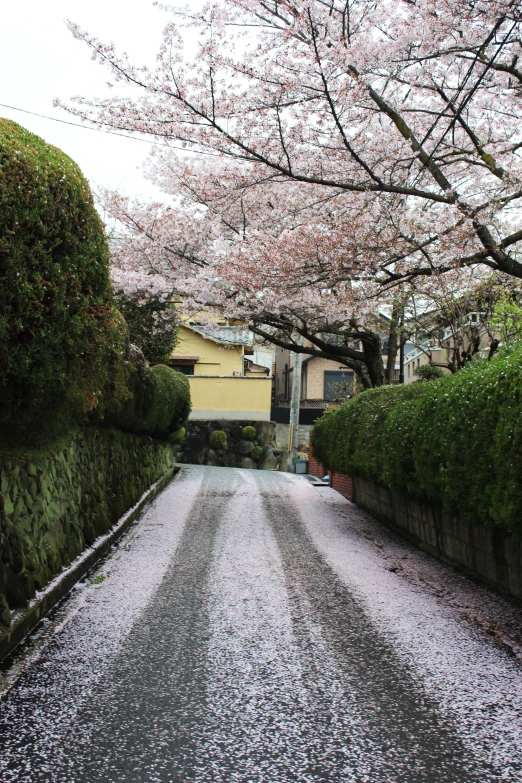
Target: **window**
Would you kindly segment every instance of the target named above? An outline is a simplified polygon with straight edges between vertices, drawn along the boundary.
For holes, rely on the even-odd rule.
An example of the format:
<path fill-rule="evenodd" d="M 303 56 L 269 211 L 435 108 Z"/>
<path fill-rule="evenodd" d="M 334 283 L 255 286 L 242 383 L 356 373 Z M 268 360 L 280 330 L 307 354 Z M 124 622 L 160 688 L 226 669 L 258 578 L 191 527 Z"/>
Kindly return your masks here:
<path fill-rule="evenodd" d="M 353 371 L 346 370 L 342 371 L 332 371 L 324 370 L 324 400 L 329 401 L 339 399 L 343 399 L 349 396 L 353 393 L 354 379 L 354 375 Z"/>
<path fill-rule="evenodd" d="M 176 371 L 184 374 L 188 376 L 194 376 L 194 364 L 171 364 L 171 368 Z"/>

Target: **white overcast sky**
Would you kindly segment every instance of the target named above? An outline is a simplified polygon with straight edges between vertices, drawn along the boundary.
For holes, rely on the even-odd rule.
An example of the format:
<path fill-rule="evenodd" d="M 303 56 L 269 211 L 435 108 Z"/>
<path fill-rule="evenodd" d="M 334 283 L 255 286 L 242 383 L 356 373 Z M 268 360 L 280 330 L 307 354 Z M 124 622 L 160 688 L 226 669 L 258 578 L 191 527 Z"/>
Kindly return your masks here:
<path fill-rule="evenodd" d="M 103 96 L 109 94 L 105 83 L 110 77 L 105 69 L 91 60 L 87 46 L 73 38 L 63 22 L 67 17 L 105 42 L 114 41 L 118 47 L 128 52 L 134 62 L 154 65 L 163 27 L 168 17 L 149 0 L 20 0 L 16 3 L 3 0 L 0 21 L 0 103 L 64 120 L 77 120 L 52 105 L 53 98 L 67 99 L 74 95 Z M 140 168 L 150 148 L 148 144 L 82 128 L 73 127 L 19 112 L 0 106 L 0 116 L 12 119 L 64 151 L 76 161 L 91 184 L 118 189 L 131 196 L 158 197 L 158 192 L 150 182 L 143 177 Z"/>

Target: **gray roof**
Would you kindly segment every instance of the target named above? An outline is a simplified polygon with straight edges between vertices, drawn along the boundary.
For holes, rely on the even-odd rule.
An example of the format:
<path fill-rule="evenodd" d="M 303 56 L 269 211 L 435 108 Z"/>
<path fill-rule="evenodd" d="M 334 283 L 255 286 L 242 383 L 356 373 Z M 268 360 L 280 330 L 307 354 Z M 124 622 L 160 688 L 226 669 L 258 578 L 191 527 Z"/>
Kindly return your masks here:
<path fill-rule="evenodd" d="M 192 330 L 206 338 L 222 344 L 240 346 L 252 346 L 254 341 L 254 334 L 244 327 L 240 327 L 216 325 L 206 326 L 191 324 L 184 324 Z"/>

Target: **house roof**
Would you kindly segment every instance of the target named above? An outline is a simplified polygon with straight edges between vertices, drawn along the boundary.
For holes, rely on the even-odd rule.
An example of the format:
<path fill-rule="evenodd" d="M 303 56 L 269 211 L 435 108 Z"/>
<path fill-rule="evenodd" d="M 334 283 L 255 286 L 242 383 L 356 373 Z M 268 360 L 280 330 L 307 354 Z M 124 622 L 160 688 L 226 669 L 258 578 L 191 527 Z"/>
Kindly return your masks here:
<path fill-rule="evenodd" d="M 218 325 L 204 326 L 197 324 L 184 323 L 182 325 L 205 338 L 220 344 L 238 346 L 252 346 L 254 342 L 254 334 L 247 329 L 243 327 L 226 326 Z"/>
<path fill-rule="evenodd" d="M 270 370 L 268 367 L 256 363 L 252 360 L 245 357 L 245 369 L 248 369 L 249 372 L 253 372 L 262 373 L 266 375 L 270 375 Z"/>

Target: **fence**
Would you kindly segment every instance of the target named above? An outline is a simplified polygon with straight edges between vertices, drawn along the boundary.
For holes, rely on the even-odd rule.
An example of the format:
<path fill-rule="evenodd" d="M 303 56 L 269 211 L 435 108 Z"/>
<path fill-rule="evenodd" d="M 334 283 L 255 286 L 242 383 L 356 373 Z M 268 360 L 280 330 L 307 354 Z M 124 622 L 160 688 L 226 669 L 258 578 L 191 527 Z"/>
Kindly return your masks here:
<path fill-rule="evenodd" d="M 308 425 L 312 425 L 315 421 L 321 417 L 324 412 L 324 407 L 320 408 L 309 408 L 301 407 L 299 415 L 299 424 Z M 290 420 L 290 407 L 282 406 L 271 406 L 270 420 L 277 423 L 288 424 Z"/>

